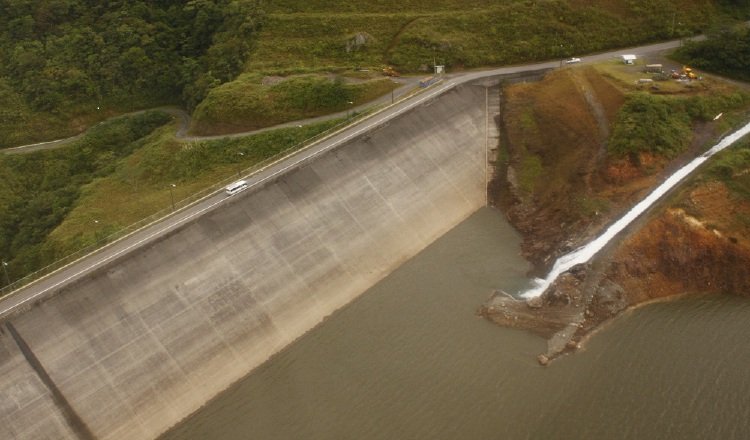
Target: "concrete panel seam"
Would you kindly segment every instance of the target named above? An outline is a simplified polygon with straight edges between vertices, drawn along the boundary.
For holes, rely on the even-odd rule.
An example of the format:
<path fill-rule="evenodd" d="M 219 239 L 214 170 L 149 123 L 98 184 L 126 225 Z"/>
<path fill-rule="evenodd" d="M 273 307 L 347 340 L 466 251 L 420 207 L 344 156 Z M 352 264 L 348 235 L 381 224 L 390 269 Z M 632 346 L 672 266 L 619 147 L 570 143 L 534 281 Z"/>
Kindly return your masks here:
<path fill-rule="evenodd" d="M 80 417 L 68 401 L 48 374 L 41 363 L 17 331 L 10 321 L 6 321 L 6 327 L 22 354 L 44 385 L 48 388 L 55 403 L 63 414 L 71 429 L 83 440 L 96 440 L 96 438 L 84 421 Z"/>

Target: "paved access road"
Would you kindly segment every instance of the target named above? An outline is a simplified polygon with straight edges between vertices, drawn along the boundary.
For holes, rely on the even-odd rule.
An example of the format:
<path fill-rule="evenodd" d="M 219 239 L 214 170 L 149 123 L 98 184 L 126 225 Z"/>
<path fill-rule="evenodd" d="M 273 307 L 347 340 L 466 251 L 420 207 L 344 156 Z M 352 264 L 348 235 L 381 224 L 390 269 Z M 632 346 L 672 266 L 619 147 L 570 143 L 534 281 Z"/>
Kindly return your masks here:
<path fill-rule="evenodd" d="M 17 309 L 42 299 L 66 284 L 74 281 L 145 244 L 149 243 L 205 213 L 220 206 L 228 198 L 223 191 L 218 191 L 182 209 L 170 216 L 143 228 L 89 255 L 84 257 L 41 279 L 4 297 L 0 302 L 0 319 Z M 280 160 L 245 178 L 249 185 L 249 190 L 311 160 L 329 150 L 341 145 L 434 98 L 461 84 L 502 75 L 548 69 L 561 66 L 560 59 L 555 61 L 447 75 L 444 80 L 430 87 L 422 93 L 408 97 L 338 132 L 333 134 L 290 156 Z M 625 53 L 640 55 L 651 54 L 678 47 L 679 41 L 668 42 L 592 55 L 583 58 L 583 63 L 607 60 Z M 242 197 L 244 193 L 240 193 L 230 197 Z"/>
<path fill-rule="evenodd" d="M 168 106 L 151 108 L 118 115 L 108 120 L 134 115 L 150 111 L 159 111 L 169 114 L 179 121 L 175 136 L 179 141 L 192 142 L 228 138 L 244 137 L 280 128 L 311 124 L 337 118 L 343 118 L 353 112 L 359 112 L 375 106 L 390 104 L 392 100 L 400 98 L 412 91 L 418 84 L 420 78 L 412 77 L 392 78 L 392 80 L 400 85 L 390 94 L 385 95 L 347 110 L 317 117 L 283 123 L 276 125 L 248 131 L 227 134 L 199 136 L 187 134 L 191 121 L 191 116 L 183 109 L 176 107 Z M 68 145 L 82 138 L 86 134 L 83 133 L 67 138 L 1 149 L 0 153 L 11 154 L 24 154 L 44 150 L 57 149 Z"/>

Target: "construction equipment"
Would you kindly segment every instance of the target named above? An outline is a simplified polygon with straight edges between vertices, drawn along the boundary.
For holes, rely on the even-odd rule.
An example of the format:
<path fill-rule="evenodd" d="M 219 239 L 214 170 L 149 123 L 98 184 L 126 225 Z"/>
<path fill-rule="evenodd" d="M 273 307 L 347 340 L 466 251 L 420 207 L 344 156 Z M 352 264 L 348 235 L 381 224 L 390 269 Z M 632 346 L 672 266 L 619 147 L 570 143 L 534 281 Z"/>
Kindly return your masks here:
<path fill-rule="evenodd" d="M 679 71 L 673 70 L 671 72 L 671 78 L 676 79 L 680 79 L 684 80 L 689 79 L 689 80 L 698 79 L 698 76 L 693 72 L 692 68 L 687 66 L 683 66 L 682 70 L 678 72 Z"/>
<path fill-rule="evenodd" d="M 396 77 L 400 76 L 398 72 L 392 67 L 390 66 L 386 66 L 382 69 L 383 75 L 391 77 Z"/>
<path fill-rule="evenodd" d="M 687 66 L 683 66 L 682 73 L 686 78 L 691 79 L 697 79 L 697 75 L 693 72 L 691 68 Z"/>

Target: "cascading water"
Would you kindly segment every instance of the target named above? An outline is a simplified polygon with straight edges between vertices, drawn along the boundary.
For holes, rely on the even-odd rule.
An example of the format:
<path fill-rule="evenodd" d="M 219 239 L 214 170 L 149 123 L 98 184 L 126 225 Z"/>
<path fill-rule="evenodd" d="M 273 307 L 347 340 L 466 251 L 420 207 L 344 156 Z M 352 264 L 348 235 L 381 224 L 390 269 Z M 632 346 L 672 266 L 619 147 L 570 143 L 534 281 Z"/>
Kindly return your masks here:
<path fill-rule="evenodd" d="M 613 224 L 601 235 L 586 245 L 559 258 L 546 278 L 535 280 L 535 286 L 520 295 L 524 298 L 532 298 L 541 295 L 555 280 L 558 276 L 576 265 L 584 263 L 588 261 L 622 230 L 673 187 L 697 168 L 710 157 L 726 148 L 750 132 L 750 122 L 740 129 L 726 137 L 708 151 L 678 170 L 621 218 Z"/>

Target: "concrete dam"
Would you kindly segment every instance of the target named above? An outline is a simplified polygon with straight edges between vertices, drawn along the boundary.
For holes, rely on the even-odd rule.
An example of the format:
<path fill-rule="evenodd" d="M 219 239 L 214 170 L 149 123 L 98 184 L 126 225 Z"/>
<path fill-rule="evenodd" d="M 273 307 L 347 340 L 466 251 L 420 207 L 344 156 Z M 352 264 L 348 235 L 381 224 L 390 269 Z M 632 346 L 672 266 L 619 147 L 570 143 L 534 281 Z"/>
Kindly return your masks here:
<path fill-rule="evenodd" d="M 121 439 L 153 439 L 352 300 L 485 204 L 487 151 L 498 143 L 495 125 L 499 93 L 480 84 L 458 86 L 395 119 L 261 186 L 234 196 L 218 208 L 77 281 L 59 288 L 52 297 L 0 322 L 0 439 L 74 438 Z"/>

